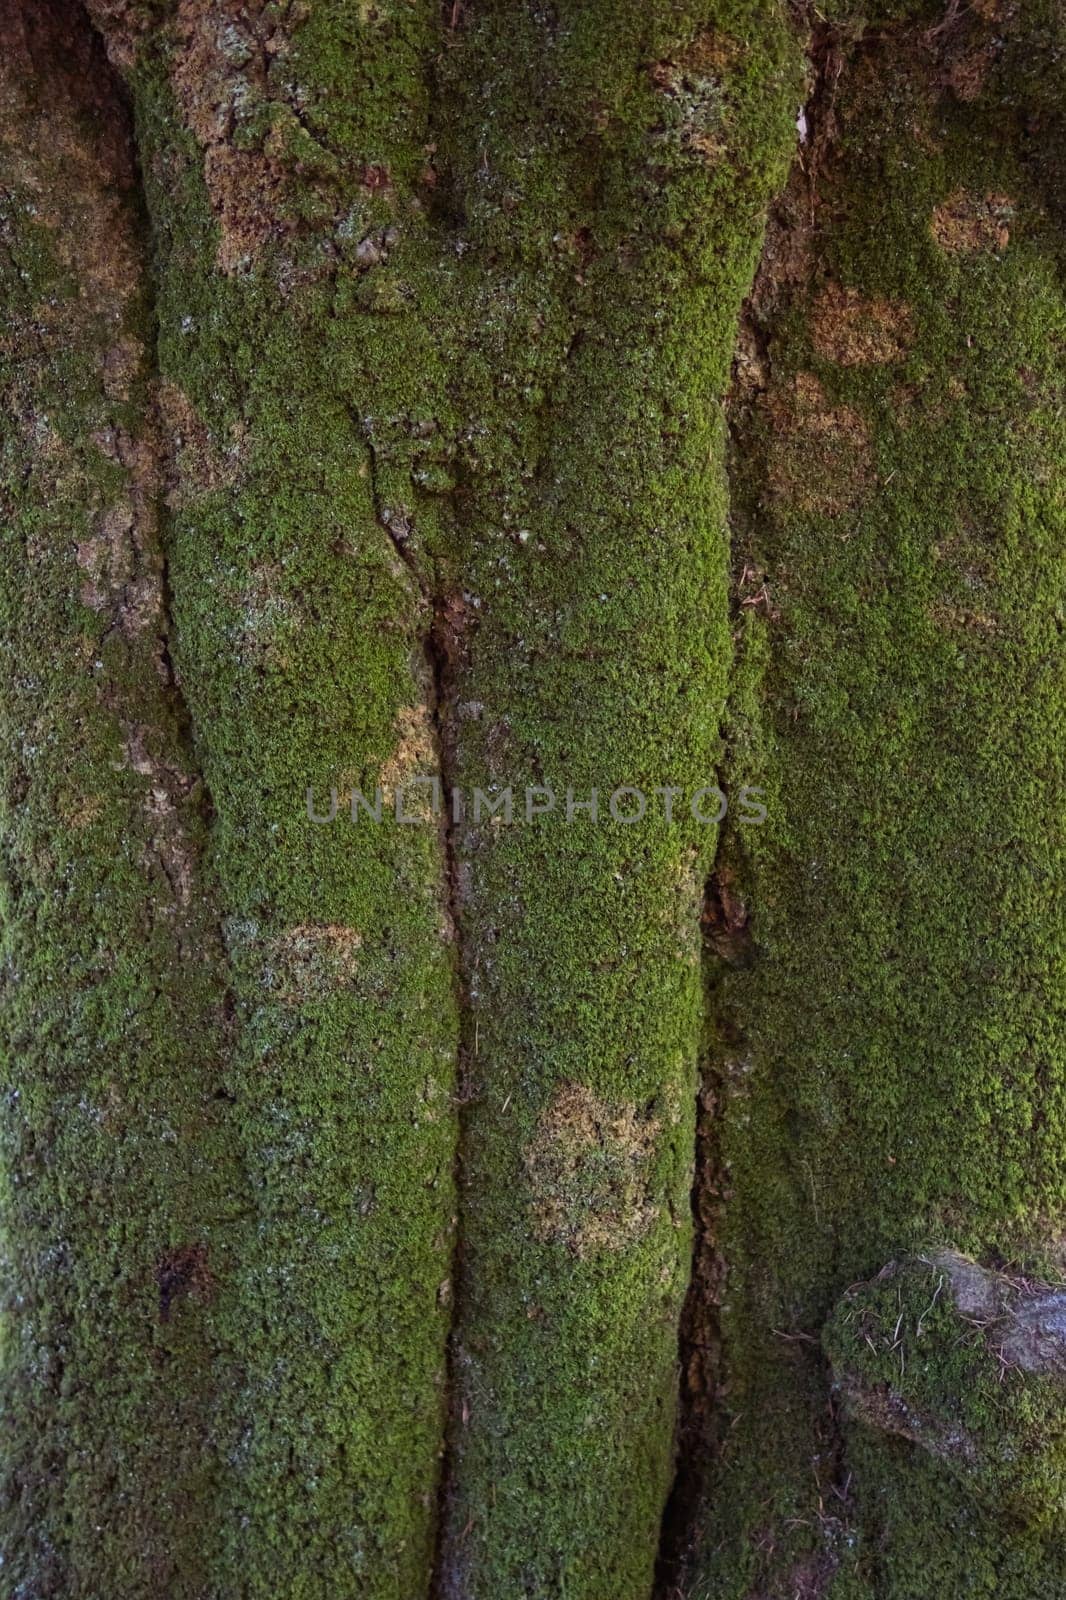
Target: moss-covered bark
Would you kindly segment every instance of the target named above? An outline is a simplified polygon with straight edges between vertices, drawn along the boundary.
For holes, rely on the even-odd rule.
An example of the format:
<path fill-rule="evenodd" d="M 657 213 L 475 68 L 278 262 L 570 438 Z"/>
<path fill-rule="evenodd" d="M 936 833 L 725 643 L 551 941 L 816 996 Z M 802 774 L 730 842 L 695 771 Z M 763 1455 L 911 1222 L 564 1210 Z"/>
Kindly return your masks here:
<path fill-rule="evenodd" d="M 5 1594 L 473 1600 L 645 1600 L 675 1467 L 660 1585 L 707 1597 L 1051 1600 L 1061 1589 L 1061 912 L 1063 460 L 1062 18 L 1053 3 L 814 17 L 810 100 L 799 122 L 803 20 L 755 0 L 470 0 L 92 0 L 2 4 L 3 431 L 0 722 L 3 883 Z M 459 787 L 466 809 L 405 825 L 391 806 L 412 778 Z M 718 778 L 727 698 L 729 820 L 721 844 L 688 803 Z M 739 826 L 743 785 L 766 790 L 767 823 Z M 689 1198 L 703 1029 L 694 1271 Z M 685 1286 L 682 1430 L 675 1434 L 678 1323 Z M 783 188 L 740 337 L 769 198 Z M 384 795 L 381 821 L 348 813 L 350 791 Z M 621 786 L 648 799 L 636 823 L 611 814 Z M 735 354 L 731 443 L 721 401 Z"/>
<path fill-rule="evenodd" d="M 516 821 L 466 817 L 456 829 L 465 989 L 462 1245 L 454 1355 L 455 1398 L 441 1578 L 446 1596 L 552 1595 L 619 1600 L 648 1594 L 671 1465 L 678 1317 L 691 1251 L 689 1213 L 699 1015 L 698 906 L 716 829 L 692 820 L 691 797 L 714 782 L 728 654 L 722 400 L 740 301 L 751 278 L 766 199 L 783 175 L 799 90 L 797 49 L 781 14 L 761 6 L 676 7 L 612 2 L 533 12 L 502 3 L 477 6 L 444 68 L 444 91 L 455 96 L 440 147 L 460 197 L 470 311 L 465 368 L 478 431 L 468 451 L 460 553 L 464 633 L 449 733 L 463 793 L 515 791 Z M 641 788 L 650 803 L 639 823 L 614 821 L 609 797 L 620 785 Z M 526 821 L 525 793 L 536 785 L 554 792 L 555 809 Z M 597 793 L 600 816 L 567 808 Z M 659 786 L 676 787 L 671 823 Z M 623 794 L 615 810 L 633 815 L 634 796 Z"/>
<path fill-rule="evenodd" d="M 214 842 L 238 1012 L 229 1085 L 258 1210 L 240 1273 L 217 1313 L 222 1336 L 245 1342 L 234 1509 L 248 1525 L 229 1552 L 250 1594 L 285 1577 L 315 1594 L 353 1575 L 365 1593 L 417 1592 L 423 1577 L 440 1422 L 440 1337 L 457 1287 L 453 1422 L 439 1582 L 446 1592 L 641 1595 L 649 1586 L 670 1465 L 678 1304 L 684 1287 L 698 996 L 695 908 L 714 833 L 688 816 L 688 797 L 713 780 L 727 656 L 720 397 L 766 199 L 783 174 L 798 86 L 794 43 L 777 13 L 582 6 L 544 18 L 499 6 L 473 16 L 318 5 L 300 17 L 188 4 L 169 21 L 105 27 L 132 85 L 159 260 L 159 364 L 178 439 L 171 564 L 180 668 L 215 809 Z M 303 817 L 304 790 L 388 787 L 437 767 L 465 788 L 550 783 L 559 811 L 540 825 L 322 828 Z M 463 1234 L 458 1286 L 449 1284 L 455 1015 L 437 895 L 446 873 L 464 938 Z M 678 823 L 566 825 L 565 796 L 626 783 L 680 788 Z M 337 959 L 337 929 L 355 929 L 356 952 L 339 993 L 314 970 Z"/>
<path fill-rule="evenodd" d="M 723 1165 L 716 1248 L 724 1259 L 717 1437 L 696 1595 L 825 1595 L 900 1600 L 1060 1595 L 1065 1579 L 1059 1527 L 1062 1381 L 997 1362 L 962 1314 L 930 1266 L 902 1268 L 844 1300 L 845 1290 L 909 1253 L 963 1252 L 1014 1277 L 1060 1278 L 1063 1205 L 1063 919 L 1063 452 L 1062 9 L 982 6 L 822 28 L 813 47 L 819 73 L 802 160 L 775 220 L 738 359 L 733 411 L 738 662 L 731 715 L 731 778 L 768 786 L 768 825 L 722 846 L 712 927 L 713 1076 Z"/>
<path fill-rule="evenodd" d="M 208 1321 L 216 1288 L 233 1270 L 231 1221 L 245 1203 L 227 1143 L 223 1101 L 224 993 L 219 981 L 217 915 L 203 870 L 204 798 L 168 653 L 167 592 L 160 540 L 163 458 L 150 381 L 151 311 L 144 289 L 146 254 L 126 121 L 90 31 L 61 7 L 4 8 L 0 95 L 0 272 L 6 322 L 0 351 L 2 556 L 0 560 L 3 973 L 0 1226 L 2 1230 L 3 1592 L 9 1596 L 201 1595 L 207 1592 L 216 1480 L 205 1443 L 217 1399 Z"/>
<path fill-rule="evenodd" d="M 341 3 L 282 13 L 279 8 L 185 5 L 138 36 L 107 30 L 130 84 L 158 264 L 158 369 L 177 451 L 169 529 L 177 661 L 213 806 L 212 845 L 233 1000 L 233 1036 L 225 1078 L 250 1199 L 238 1262 L 219 1290 L 215 1324 L 229 1380 L 219 1413 L 227 1467 L 220 1506 L 217 1581 L 222 1594 L 371 1595 L 401 1600 L 425 1592 L 431 1559 L 443 1422 L 454 1215 L 456 1015 L 453 943 L 443 854 L 434 828 L 351 823 L 347 797 L 438 770 L 435 689 L 426 643 L 433 618 L 421 550 L 406 551 L 397 520 L 415 501 L 428 549 L 448 514 L 449 401 L 430 331 L 437 300 L 426 242 L 427 53 L 437 45 L 437 13 L 426 5 L 363 13 Z"/>

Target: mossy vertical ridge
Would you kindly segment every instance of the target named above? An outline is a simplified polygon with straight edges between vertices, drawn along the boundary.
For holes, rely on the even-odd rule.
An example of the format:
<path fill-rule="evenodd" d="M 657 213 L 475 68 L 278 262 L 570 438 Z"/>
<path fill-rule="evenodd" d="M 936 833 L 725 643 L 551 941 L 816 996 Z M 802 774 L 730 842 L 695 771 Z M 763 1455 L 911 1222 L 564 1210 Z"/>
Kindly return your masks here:
<path fill-rule="evenodd" d="M 3 60 L 0 64 L 0 264 L 6 319 L 0 363 L 4 408 L 0 463 L 2 664 L 0 675 L 0 806 L 3 812 L 0 1193 L 4 1296 L 0 1365 L 4 1412 L 3 1485 L 0 1501 L 4 1591 L 14 1596 L 203 1596 L 208 1586 L 210 1523 L 219 1484 L 210 1442 L 217 1395 L 210 1305 L 232 1268 L 232 1223 L 241 1201 L 219 1091 L 225 1057 L 224 962 L 210 887 L 203 869 L 205 800 L 169 658 L 161 527 L 165 470 L 152 375 L 153 334 L 144 231 L 126 111 L 103 54 L 77 7 L 2 5 Z"/>
<path fill-rule="evenodd" d="M 463 382 L 472 421 L 463 461 L 454 600 L 461 646 L 454 699 L 456 769 L 469 810 L 456 835 L 468 998 L 476 1047 L 466 1064 L 462 1260 L 455 1340 L 457 1385 L 439 1593 L 479 1600 L 511 1593 L 625 1600 L 649 1593 L 673 1447 L 678 1317 L 690 1255 L 689 1209 L 699 1017 L 699 904 L 715 833 L 688 813 L 692 793 L 714 783 L 728 659 L 721 405 L 738 310 L 754 265 L 764 206 L 785 168 L 800 91 L 797 50 L 785 16 L 774 7 L 612 4 L 528 8 L 489 3 L 470 7 L 442 64 L 439 157 L 451 177 L 451 226 L 470 308 Z M 619 784 L 643 788 L 648 816 L 632 827 L 610 819 L 607 799 Z M 473 789 L 514 792 L 514 823 L 472 816 Z M 527 785 L 551 785 L 558 809 L 528 823 L 523 810 Z M 566 788 L 581 802 L 597 787 L 602 819 L 566 815 Z M 658 786 L 675 784 L 685 797 L 668 824 Z"/>
<path fill-rule="evenodd" d="M 987 1499 L 983 1481 L 858 1414 L 844 1422 L 820 1335 L 845 1290 L 905 1256 L 950 1247 L 992 1265 L 1054 1278 L 1062 1276 L 1063 669 L 1063 240 L 1053 136 L 1063 81 L 1060 7 L 886 8 L 859 27 L 838 12 L 821 40 L 831 132 L 804 159 L 771 237 L 737 370 L 732 458 L 741 643 L 731 714 L 731 781 L 766 785 L 770 819 L 746 838 L 740 880 L 751 918 L 753 964 L 721 973 L 719 997 L 733 1036 L 722 1041 L 723 1143 L 730 1197 L 722 1230 L 725 1429 L 705 1512 L 704 1547 L 693 1595 L 721 1600 L 799 1592 L 842 1600 L 950 1600 L 977 1595 L 1039 1600 L 1063 1592 L 1062 1540 Z M 906 1393 L 942 1390 L 944 1412 L 961 1403 L 953 1342 L 907 1318 Z M 1025 1384 L 1010 1384 L 995 1404 L 1030 1406 Z"/>
<path fill-rule="evenodd" d="M 216 1308 L 231 1381 L 220 1413 L 227 1458 L 214 1580 L 222 1594 L 317 1596 L 339 1593 L 402 1600 L 425 1593 L 430 1565 L 444 1412 L 444 1346 L 450 1311 L 457 1029 L 453 940 L 438 832 L 391 819 L 392 795 L 408 777 L 436 773 L 428 642 L 434 565 L 451 524 L 451 414 L 443 357 L 428 335 L 440 313 L 430 244 L 427 62 L 441 27 L 434 4 L 304 8 L 182 4 L 111 47 L 126 54 L 160 271 L 160 362 L 177 447 L 171 561 L 178 660 L 214 805 L 212 848 L 233 975 L 234 1043 L 226 1082 L 253 1198 L 239 1266 Z M 349 816 L 348 793 L 382 787 L 387 799 L 381 824 Z"/>

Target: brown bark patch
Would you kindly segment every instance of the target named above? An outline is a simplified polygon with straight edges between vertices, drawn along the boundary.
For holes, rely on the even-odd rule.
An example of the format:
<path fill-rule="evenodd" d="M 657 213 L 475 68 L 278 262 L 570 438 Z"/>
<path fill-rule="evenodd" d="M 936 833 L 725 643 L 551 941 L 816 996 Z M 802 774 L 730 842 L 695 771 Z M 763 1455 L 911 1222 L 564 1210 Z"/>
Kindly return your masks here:
<path fill-rule="evenodd" d="M 949 253 L 1001 252 L 1006 249 L 1010 238 L 1009 222 L 1014 210 L 1013 200 L 1005 194 L 993 193 L 983 197 L 964 190 L 957 190 L 934 210 L 931 221 L 933 237 L 940 248 Z"/>
<path fill-rule="evenodd" d="M 110 61 L 122 71 L 134 65 L 138 46 L 149 24 L 150 18 L 147 6 L 140 0 L 86 0 L 86 8 L 91 20 L 104 41 Z"/>
<path fill-rule="evenodd" d="M 28 213 L 51 235 L 51 246 L 77 288 L 77 301 L 57 302 L 53 297 L 39 308 L 38 325 L 60 338 L 68 337 L 72 322 L 83 327 L 87 310 L 116 321 L 140 287 L 140 264 L 127 201 L 135 180 L 128 128 L 111 99 L 113 88 L 101 44 L 84 25 L 77 8 L 46 0 L 30 5 L 0 0 L 0 150 L 8 183 L 23 190 Z"/>
<path fill-rule="evenodd" d="M 931 606 L 929 613 L 931 620 L 940 628 L 947 631 L 963 631 L 989 635 L 997 633 L 999 625 L 995 617 L 987 613 L 945 602 L 938 602 Z"/>
<path fill-rule="evenodd" d="M 965 103 L 973 102 L 980 96 L 989 71 L 999 52 L 994 44 L 989 43 L 967 53 L 949 65 L 946 72 L 946 83 L 957 98 Z"/>
<path fill-rule="evenodd" d="M 185 802 L 197 782 L 172 761 L 154 753 L 152 747 L 159 739 L 159 730 L 145 724 L 126 722 L 123 726 L 126 765 L 149 782 L 142 809 L 150 822 L 150 835 L 147 846 L 147 859 L 157 865 L 168 882 L 177 905 L 184 909 L 191 903 L 196 863 L 196 852 L 185 825 Z"/>
<path fill-rule="evenodd" d="M 420 703 L 400 709 L 396 719 L 397 744 L 381 770 L 379 780 L 385 802 L 392 805 L 397 789 L 417 776 L 430 777 L 437 773 L 439 765 L 432 716 L 428 705 Z M 432 794 L 428 786 L 422 785 L 418 795 L 405 796 L 405 813 L 413 816 L 427 814 Z"/>
<path fill-rule="evenodd" d="M 162 1324 L 169 1322 L 173 1305 L 178 1300 L 192 1298 L 202 1303 L 209 1301 L 215 1288 L 215 1281 L 208 1265 L 208 1247 L 205 1243 L 198 1242 L 172 1248 L 160 1257 L 155 1268 L 155 1279 L 159 1295 L 159 1319 Z"/>
<path fill-rule="evenodd" d="M 168 379 L 163 379 L 157 385 L 157 402 L 172 456 L 168 475 L 167 504 L 176 508 L 201 495 L 232 487 L 239 481 L 246 430 L 243 423 L 234 425 L 228 445 L 224 449 L 217 446 L 188 396 L 180 387 Z"/>
<path fill-rule="evenodd" d="M 661 1123 L 631 1103 L 613 1104 L 601 1100 L 585 1086 L 575 1083 L 562 1084 L 541 1119 L 523 1158 L 532 1194 L 533 1232 L 540 1241 L 563 1245 L 580 1259 L 607 1250 L 621 1250 L 646 1232 L 659 1212 L 652 1194 L 649 1164 Z"/>
<path fill-rule="evenodd" d="M 185 121 L 202 146 L 205 185 L 221 234 L 216 264 L 227 275 L 250 267 L 268 242 L 284 240 L 301 226 L 293 206 L 293 179 L 298 180 L 300 208 L 313 196 L 331 229 L 336 218 L 337 197 L 330 194 L 336 160 L 310 133 L 291 89 L 274 68 L 286 58 L 293 32 L 307 15 L 307 7 L 291 6 L 281 20 L 279 9 L 260 0 L 179 0 L 171 78 Z"/>
<path fill-rule="evenodd" d="M 910 308 L 903 304 L 880 298 L 865 297 L 858 290 L 829 283 L 814 302 L 810 320 L 811 337 L 814 348 L 819 355 L 840 365 L 853 366 L 891 363 L 903 358 L 913 342 L 914 332 Z"/>
<path fill-rule="evenodd" d="M 718 956 L 732 965 L 743 965 L 751 951 L 750 913 L 732 871 L 725 865 L 716 868 L 707 882 L 701 919 L 704 936 Z"/>

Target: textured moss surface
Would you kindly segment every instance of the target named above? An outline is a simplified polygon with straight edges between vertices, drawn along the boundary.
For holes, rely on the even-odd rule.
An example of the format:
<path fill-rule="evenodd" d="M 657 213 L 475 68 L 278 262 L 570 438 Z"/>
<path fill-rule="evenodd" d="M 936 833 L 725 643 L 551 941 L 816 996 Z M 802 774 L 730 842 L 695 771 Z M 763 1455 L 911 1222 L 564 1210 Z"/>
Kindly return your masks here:
<path fill-rule="evenodd" d="M 436 302 L 426 262 L 424 210 L 415 191 L 424 171 L 428 94 L 423 63 L 437 20 L 427 5 L 361 14 L 349 5 L 319 5 L 290 23 L 272 8 L 182 7 L 175 21 L 141 39 L 130 77 L 159 269 L 158 361 L 177 442 L 170 550 L 178 664 L 214 809 L 212 833 L 233 999 L 233 1040 L 225 1080 L 250 1194 L 239 1262 L 219 1293 L 215 1325 L 230 1379 L 220 1410 L 227 1452 L 218 1575 L 221 1593 L 411 1597 L 425 1591 L 430 1563 L 444 1412 L 444 1361 L 454 1209 L 456 1018 L 454 964 L 440 841 L 434 828 L 350 824 L 345 796 L 438 767 L 425 637 L 428 601 L 385 526 L 393 495 L 413 497 L 422 460 L 433 462 L 448 403 L 428 328 Z M 327 815 L 330 788 L 344 795 L 335 824 L 315 824 L 304 803 L 310 786 L 317 815 Z M 427 541 L 445 513 L 428 493 L 420 510 Z"/>
<path fill-rule="evenodd" d="M 1061 15 L 1053 8 L 974 12 L 817 37 L 820 89 L 810 109 L 810 144 L 776 221 L 737 365 L 734 459 L 738 661 L 731 724 L 731 778 L 769 788 L 769 823 L 725 848 L 719 866 L 747 921 L 743 962 L 718 962 L 714 981 L 725 1210 L 717 1245 L 724 1258 L 720 1435 L 696 1593 L 702 1596 L 1048 1597 L 1063 1590 L 1062 1543 L 1019 1527 L 1007 1493 L 994 1505 L 917 1444 L 841 1418 L 819 1348 L 822 1325 L 843 1290 L 909 1250 L 953 1245 L 987 1263 L 1058 1275 L 1063 1208 L 1062 899 L 1064 506 L 1062 497 L 1064 321 L 1060 181 L 1054 168 L 1061 88 Z M 960 1394 L 959 1352 L 935 1345 L 922 1384 Z M 1004 1411 L 1029 1402 L 1008 1385 L 997 1398 Z"/>
<path fill-rule="evenodd" d="M 46 6 L 18 16 L 5 6 L 0 92 L 0 275 L 5 311 L 0 370 L 4 417 L 0 453 L 3 556 L 0 560 L 0 805 L 3 814 L 0 1201 L 3 1283 L 0 1365 L 4 1419 L 0 1531 L 4 1594 L 14 1597 L 204 1595 L 217 1484 L 206 1440 L 216 1406 L 209 1305 L 232 1266 L 232 1221 L 243 1202 L 217 1095 L 222 1080 L 223 994 L 217 979 L 218 925 L 203 867 L 203 798 L 166 650 L 166 599 L 159 535 L 161 452 L 148 381 L 152 318 L 143 286 L 146 259 L 124 120 L 109 91 L 105 60 L 85 31 Z"/>
<path fill-rule="evenodd" d="M 1040 1529 L 1061 1537 L 1066 1499 L 1066 1413 L 1063 1406 L 1066 1345 L 1062 1333 L 1065 1298 L 1063 1287 L 990 1272 L 957 1253 L 941 1251 L 886 1266 L 872 1282 L 853 1287 L 842 1297 L 826 1326 L 823 1343 L 848 1416 L 859 1425 L 897 1435 L 924 1449 L 953 1473 L 996 1521 Z"/>
<path fill-rule="evenodd" d="M 684 1454 L 658 1583 L 714 1600 L 1049 1600 L 1062 1592 L 1060 1371 L 1027 1369 L 1011 1337 L 1062 1270 L 1063 493 L 1062 18 L 1056 5 L 840 8 L 813 20 L 810 97 L 748 310 L 767 200 L 784 185 L 803 73 L 796 19 L 756 0 L 559 0 L 554 6 L 397 0 L 89 0 L 122 92 L 77 6 L 0 3 L 3 274 L 0 756 L 3 856 L 4 1592 L 16 1596 L 364 1596 L 374 1600 L 642 1600 L 650 1593 L 675 1436 L 678 1319 L 692 1258 L 690 1192 L 702 1031 L 696 1259 L 684 1337 Z M 466 814 L 404 827 L 389 811 L 406 780 L 433 775 L 467 795 Z M 961 1250 L 996 1302 L 975 1327 L 937 1282 Z M 686 802 L 718 776 L 725 702 L 731 816 L 720 843 Z M 621 785 L 650 797 L 638 823 L 611 820 L 607 798 Z M 472 814 L 473 789 L 514 795 L 514 820 Z M 764 827 L 736 824 L 744 784 L 767 791 Z M 382 790 L 382 822 L 348 818 L 347 793 Z M 555 807 L 527 821 L 526 786 L 553 790 Z M 731 441 L 721 403 L 735 354 Z"/>
<path fill-rule="evenodd" d="M 257 1233 L 219 1325 L 246 1345 L 248 1436 L 238 1448 L 236 1562 L 250 1593 L 283 1574 L 313 1594 L 352 1571 L 370 1594 L 417 1589 L 424 1567 L 440 1400 L 440 1332 L 458 1286 L 453 1447 L 440 1581 L 447 1592 L 638 1595 L 648 1588 L 669 1469 L 678 1306 L 686 1263 L 697 980 L 694 909 L 712 838 L 707 826 L 546 824 L 508 833 L 459 827 L 444 851 L 434 829 L 316 830 L 300 816 L 305 785 L 373 788 L 440 761 L 463 786 L 545 781 L 583 797 L 592 786 L 712 783 L 726 663 L 720 395 L 766 196 L 782 173 L 797 85 L 783 22 L 738 8 L 708 19 L 612 6 L 543 19 L 502 8 L 438 32 L 436 14 L 317 8 L 257 67 L 269 17 L 214 54 L 216 9 L 140 48 L 132 78 L 161 261 L 160 366 L 216 461 L 180 461 L 172 565 L 180 665 L 210 786 L 240 1029 L 231 1082 L 258 1202 Z M 448 1282 L 454 1010 L 433 895 L 450 854 L 463 934 L 468 1121 L 461 1285 Z M 349 992 L 293 1010 L 277 945 L 316 923 L 359 931 Z M 241 209 L 244 185 L 272 205 L 273 229 Z M 357 51 L 365 89 L 353 97 L 345 66 Z"/>
<path fill-rule="evenodd" d="M 465 646 L 455 677 L 454 768 L 465 791 L 550 786 L 557 809 L 531 823 L 462 825 L 456 831 L 469 1020 L 464 1035 L 463 1225 L 455 1354 L 456 1392 L 442 1579 L 447 1596 L 563 1596 L 616 1600 L 648 1594 L 669 1474 L 676 1383 L 677 1321 L 691 1251 L 689 1217 L 699 999 L 697 910 L 716 830 L 691 820 L 689 797 L 714 781 L 728 652 L 722 398 L 740 300 L 751 276 L 766 198 L 783 174 L 799 87 L 794 41 L 774 8 L 722 5 L 706 10 L 615 3 L 563 6 L 543 15 L 504 4 L 479 6 L 444 66 L 444 90 L 456 97 L 440 153 L 455 175 L 471 308 L 467 372 L 480 426 L 469 448 L 462 513 Z M 650 799 L 646 818 L 632 826 L 610 820 L 608 798 L 617 785 L 640 786 Z M 566 792 L 584 802 L 597 788 L 602 819 L 566 812 Z M 675 821 L 667 824 L 657 785 L 677 786 Z"/>

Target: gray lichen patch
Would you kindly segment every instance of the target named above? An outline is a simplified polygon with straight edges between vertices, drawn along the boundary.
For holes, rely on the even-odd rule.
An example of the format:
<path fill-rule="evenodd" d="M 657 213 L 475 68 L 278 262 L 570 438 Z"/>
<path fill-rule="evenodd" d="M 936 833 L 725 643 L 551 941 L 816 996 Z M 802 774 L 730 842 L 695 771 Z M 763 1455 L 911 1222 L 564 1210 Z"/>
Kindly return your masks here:
<path fill-rule="evenodd" d="M 539 1240 L 565 1246 L 579 1258 L 622 1249 L 644 1235 L 659 1213 L 650 1182 L 650 1161 L 661 1126 L 657 1118 L 633 1104 L 602 1101 L 586 1085 L 563 1083 L 540 1120 L 534 1138 L 524 1154 L 534 1232 Z"/>
<path fill-rule="evenodd" d="M 671 140 L 710 164 L 726 153 L 728 146 L 728 111 L 725 87 L 728 75 L 743 54 L 743 44 L 712 28 L 699 33 L 687 49 L 674 58 L 657 61 L 650 69 L 651 82 L 668 101 L 663 130 L 656 136 L 663 140 Z"/>
<path fill-rule="evenodd" d="M 335 923 L 300 923 L 273 935 L 264 931 L 257 922 L 233 920 L 226 925 L 227 943 L 237 966 L 255 975 L 259 990 L 270 998 L 292 1006 L 325 998 L 352 983 L 358 971 L 358 953 L 363 943 L 362 934 L 353 927 Z"/>

